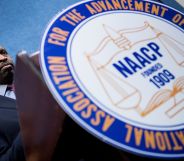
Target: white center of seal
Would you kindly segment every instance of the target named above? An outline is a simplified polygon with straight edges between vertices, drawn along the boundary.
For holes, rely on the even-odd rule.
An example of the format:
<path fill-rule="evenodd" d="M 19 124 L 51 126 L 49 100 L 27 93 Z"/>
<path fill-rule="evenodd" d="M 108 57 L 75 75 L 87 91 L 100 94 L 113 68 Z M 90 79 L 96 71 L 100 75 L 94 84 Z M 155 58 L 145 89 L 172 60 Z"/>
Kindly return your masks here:
<path fill-rule="evenodd" d="M 121 120 L 137 125 L 159 127 L 167 129 L 176 126 L 181 126 L 184 121 L 184 71 L 184 59 L 183 50 L 184 46 L 183 42 L 183 32 L 174 26 L 165 21 L 161 20 L 157 18 L 146 15 L 128 12 L 117 11 L 104 14 L 99 14 L 96 18 L 95 16 L 85 21 L 76 28 L 70 38 L 67 52 L 71 54 L 68 57 L 70 67 L 74 76 L 81 88 L 87 93 L 88 97 L 92 100 L 101 108 L 105 111 L 110 113 Z"/>

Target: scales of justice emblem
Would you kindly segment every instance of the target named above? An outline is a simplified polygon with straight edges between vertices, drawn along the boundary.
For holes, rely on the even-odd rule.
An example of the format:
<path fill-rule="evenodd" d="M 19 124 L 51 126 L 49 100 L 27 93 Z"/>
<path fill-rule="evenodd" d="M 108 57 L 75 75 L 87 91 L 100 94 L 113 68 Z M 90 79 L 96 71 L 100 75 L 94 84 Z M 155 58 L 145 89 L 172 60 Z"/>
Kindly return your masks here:
<path fill-rule="evenodd" d="M 153 26 L 148 22 L 146 22 L 140 27 L 128 29 L 124 29 L 117 31 L 109 26 L 107 25 L 103 25 L 103 29 L 106 31 L 107 36 L 103 38 L 98 46 L 91 52 L 84 53 L 99 82 L 104 92 L 110 101 L 113 106 L 120 109 L 128 111 L 129 110 L 135 110 L 142 117 L 147 116 L 157 109 L 161 107 L 168 102 L 170 102 L 169 105 L 167 103 L 167 109 L 165 113 L 168 118 L 172 118 L 184 110 L 184 76 L 181 76 L 175 79 L 172 83 L 172 88 L 168 89 L 161 89 L 154 93 L 149 99 L 143 108 L 141 104 L 144 96 L 137 87 L 126 79 L 118 76 L 112 69 L 112 65 L 119 55 L 126 55 L 130 54 L 131 49 L 141 44 L 152 41 L 157 41 L 161 43 L 168 55 L 173 60 L 176 65 L 182 69 L 184 68 L 184 44 L 176 40 L 172 37 L 160 31 Z M 111 53 L 108 51 L 113 51 Z"/>

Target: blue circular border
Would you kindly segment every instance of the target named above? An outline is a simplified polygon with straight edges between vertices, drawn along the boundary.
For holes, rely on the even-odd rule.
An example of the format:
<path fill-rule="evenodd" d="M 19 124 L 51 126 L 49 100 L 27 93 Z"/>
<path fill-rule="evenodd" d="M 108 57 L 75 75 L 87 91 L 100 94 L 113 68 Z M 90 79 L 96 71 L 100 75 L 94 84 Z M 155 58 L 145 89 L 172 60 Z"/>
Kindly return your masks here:
<path fill-rule="evenodd" d="M 126 131 L 125 127 L 126 123 L 116 119 L 109 131 L 105 133 L 98 127 L 91 126 L 89 122 L 89 118 L 88 121 L 81 117 L 79 113 L 75 112 L 72 108 L 72 104 L 67 103 L 66 98 L 62 97 L 58 88 L 54 82 L 52 78 L 51 73 L 48 69 L 49 65 L 47 61 L 47 56 L 62 56 L 66 58 L 67 53 L 66 52 L 67 47 L 61 49 L 60 47 L 52 45 L 47 42 L 48 36 L 51 31 L 52 27 L 62 26 L 62 29 L 72 31 L 78 26 L 77 25 L 74 27 L 60 21 L 59 20 L 61 16 L 69 12 L 74 8 L 84 14 L 87 18 L 93 16 L 86 12 L 84 5 L 93 1 L 83 1 L 76 4 L 68 8 L 62 12 L 57 15 L 49 24 L 46 30 L 42 40 L 41 49 L 41 55 L 40 59 L 42 71 L 47 84 L 50 90 L 57 101 L 70 116 L 84 128 L 89 132 L 104 141 L 118 148 L 135 153 L 140 155 L 144 155 L 152 157 L 152 156 L 160 158 L 179 158 L 184 157 L 184 150 L 176 152 L 169 150 L 163 152 L 157 149 L 151 150 L 147 149 L 143 146 L 144 142 L 138 147 L 135 146 L 134 139 L 132 138 L 131 142 L 127 143 L 121 139 L 126 136 L 124 131 Z M 156 4 L 159 6 L 163 6 L 167 8 L 170 13 L 162 18 L 172 23 L 171 19 L 176 13 L 180 13 L 183 17 L 182 13 L 174 9 L 158 3 L 151 1 L 142 0 L 138 0 L 144 3 L 149 2 L 151 5 Z M 142 128 L 142 130 L 150 130 L 155 133 L 156 132 L 164 132 L 168 134 L 172 132 L 176 132 L 180 130 L 169 130 L 167 131 L 146 129 Z M 136 11 L 134 12 L 145 13 L 142 11 Z M 136 127 L 133 124 L 132 127 Z M 180 131 L 184 131 L 181 128 Z M 122 134 L 120 136 L 116 134 Z M 182 26 L 182 31 L 184 28 Z M 88 97 L 85 95 L 86 99 Z M 70 68 L 69 71 L 71 73 Z M 93 0 L 96 1 L 98 0 Z"/>

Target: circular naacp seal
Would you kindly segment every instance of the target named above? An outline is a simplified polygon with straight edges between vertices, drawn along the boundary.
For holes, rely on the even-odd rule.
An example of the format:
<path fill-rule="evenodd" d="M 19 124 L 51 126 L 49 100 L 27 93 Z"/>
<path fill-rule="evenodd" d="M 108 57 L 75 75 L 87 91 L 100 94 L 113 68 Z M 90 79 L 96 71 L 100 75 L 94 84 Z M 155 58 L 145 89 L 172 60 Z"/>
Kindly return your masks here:
<path fill-rule="evenodd" d="M 93 0 L 89 1 L 83 1 L 72 6 L 63 11 L 53 18 L 49 24 L 42 39 L 41 50 L 41 64 L 43 75 L 50 90 L 57 101 L 64 110 L 80 125 L 88 131 L 105 142 L 123 150 L 147 156 L 151 156 L 165 158 L 180 158 L 184 157 L 184 53 L 184 14 L 174 9 L 162 4 L 151 1 L 141 0 Z"/>

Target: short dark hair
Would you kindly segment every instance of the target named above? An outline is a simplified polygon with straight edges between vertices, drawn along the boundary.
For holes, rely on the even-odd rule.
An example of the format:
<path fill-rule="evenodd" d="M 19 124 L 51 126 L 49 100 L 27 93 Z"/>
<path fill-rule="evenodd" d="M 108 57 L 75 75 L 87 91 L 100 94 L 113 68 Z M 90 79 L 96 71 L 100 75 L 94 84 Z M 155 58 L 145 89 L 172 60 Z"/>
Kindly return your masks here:
<path fill-rule="evenodd" d="M 8 55 L 8 53 L 4 47 L 0 46 L 0 54 L 3 55 Z"/>

